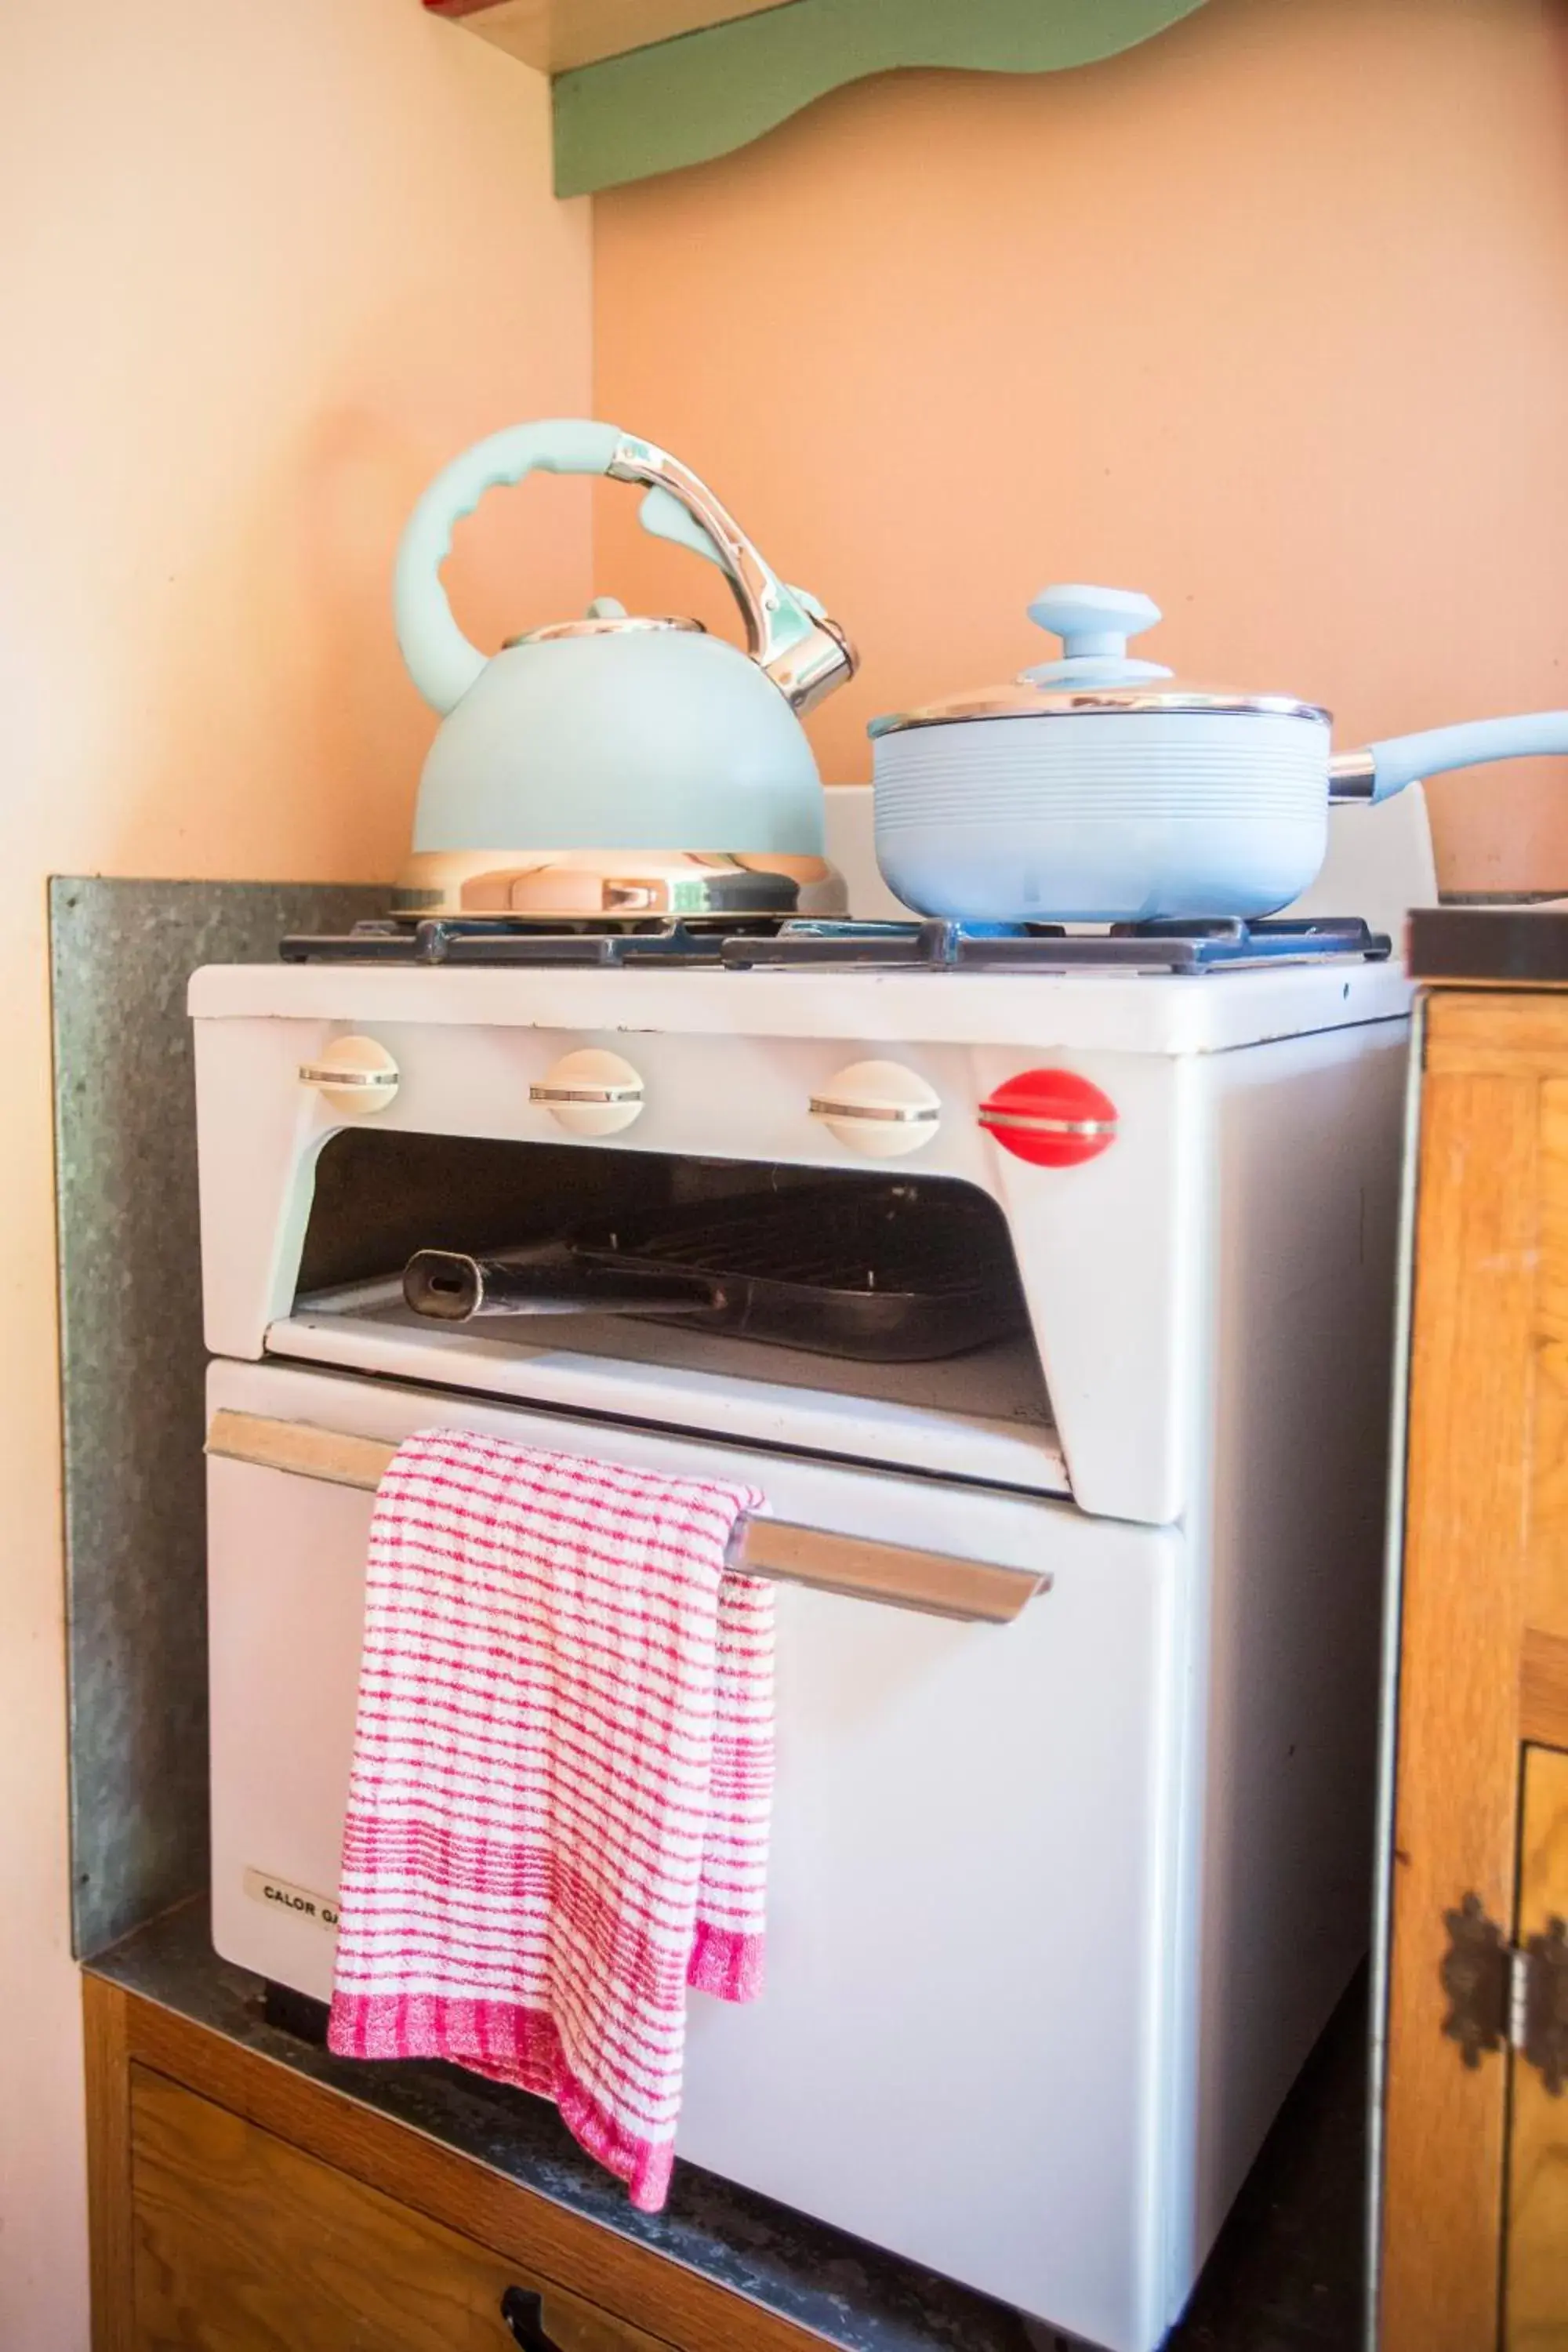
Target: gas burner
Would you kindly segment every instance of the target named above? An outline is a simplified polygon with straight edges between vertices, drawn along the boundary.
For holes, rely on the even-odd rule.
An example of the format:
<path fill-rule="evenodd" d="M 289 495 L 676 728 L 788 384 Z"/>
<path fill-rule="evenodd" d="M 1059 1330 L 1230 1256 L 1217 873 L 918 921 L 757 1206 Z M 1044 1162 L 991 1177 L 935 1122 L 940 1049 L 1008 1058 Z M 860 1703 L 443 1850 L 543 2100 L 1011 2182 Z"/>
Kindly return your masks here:
<path fill-rule="evenodd" d="M 1235 919 L 1116 925 L 1106 931 L 1068 932 L 1059 926 L 966 925 L 942 920 L 876 921 L 787 919 L 775 924 L 702 929 L 676 922 L 638 929 L 578 929 L 443 919 L 364 921 L 344 935 L 291 936 L 280 944 L 283 961 L 367 963 L 686 968 L 715 970 L 796 969 L 1015 971 L 1039 974 L 1098 969 L 1168 976 L 1257 968 L 1264 964 L 1386 960 L 1391 940 L 1359 919 L 1271 919 L 1245 923 Z"/>

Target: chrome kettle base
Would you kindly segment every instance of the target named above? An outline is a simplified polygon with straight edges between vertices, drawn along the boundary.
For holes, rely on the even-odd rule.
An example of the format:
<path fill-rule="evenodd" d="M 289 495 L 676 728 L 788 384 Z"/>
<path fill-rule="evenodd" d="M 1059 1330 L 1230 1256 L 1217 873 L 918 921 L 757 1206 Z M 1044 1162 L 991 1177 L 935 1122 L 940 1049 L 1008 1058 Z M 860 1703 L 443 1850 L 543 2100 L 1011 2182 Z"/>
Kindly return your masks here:
<path fill-rule="evenodd" d="M 826 858 L 772 852 L 742 853 L 593 849 L 589 850 L 422 853 L 412 857 L 391 895 L 394 916 L 563 923 L 638 924 L 665 919 L 696 922 L 797 916 L 830 918 L 847 913 L 847 886 Z"/>

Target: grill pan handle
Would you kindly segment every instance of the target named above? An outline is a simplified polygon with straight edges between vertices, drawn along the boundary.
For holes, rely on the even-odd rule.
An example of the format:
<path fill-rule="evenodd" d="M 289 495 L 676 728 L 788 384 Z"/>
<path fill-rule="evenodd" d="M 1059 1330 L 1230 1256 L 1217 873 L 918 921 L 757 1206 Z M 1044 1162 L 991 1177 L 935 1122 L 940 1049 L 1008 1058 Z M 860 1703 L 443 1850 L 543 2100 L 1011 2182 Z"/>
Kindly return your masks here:
<path fill-rule="evenodd" d="M 1016 1619 L 1033 1598 L 1052 1585 L 1048 1571 L 1017 1569 L 759 1516 L 741 1520 L 730 1564 L 734 1571 L 805 1584 L 830 1591 L 972 1622 L 1007 1623 Z M 208 1455 L 374 1493 L 397 1450 L 391 1443 L 353 1433 L 223 1408 L 214 1413 L 205 1440 Z"/>
<path fill-rule="evenodd" d="M 403 1277 L 404 1298 L 412 1311 L 434 1320 L 464 1323 L 483 1318 L 568 1316 L 587 1313 L 623 1316 L 721 1313 L 727 1303 L 721 1284 L 707 1276 L 682 1271 L 596 1268 L 561 1252 L 482 1257 L 454 1251 L 423 1249 L 410 1257 Z"/>

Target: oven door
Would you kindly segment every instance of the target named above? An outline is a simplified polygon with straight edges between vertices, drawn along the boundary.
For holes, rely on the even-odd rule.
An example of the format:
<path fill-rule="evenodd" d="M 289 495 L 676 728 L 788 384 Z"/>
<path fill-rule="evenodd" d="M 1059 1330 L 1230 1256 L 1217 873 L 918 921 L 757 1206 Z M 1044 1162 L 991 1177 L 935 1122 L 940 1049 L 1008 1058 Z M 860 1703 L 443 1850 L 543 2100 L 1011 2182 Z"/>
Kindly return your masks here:
<path fill-rule="evenodd" d="M 781 1584 L 777 1631 L 778 1779 L 770 1870 L 767 1992 L 742 2009 L 692 1996 L 679 2150 L 685 2158 L 1124 2352 L 1156 2342 L 1163 2327 L 1173 1979 L 1179 1533 L 1088 1518 L 1070 1506 L 566 1418 L 297 1369 L 218 1361 L 209 1374 L 209 1412 L 392 1444 L 419 1426 L 457 1423 L 635 1464 L 745 1476 L 766 1490 L 773 1517 L 825 1534 L 952 1556 L 958 1578 L 948 1605 L 965 1607 L 996 1568 L 1051 1580 L 1006 1622 L 978 1622 L 794 1581 Z M 331 1987 L 331 1913 L 353 1726 L 370 1493 L 250 1459 L 209 1462 L 215 1941 L 225 1957 L 321 1999 Z"/>

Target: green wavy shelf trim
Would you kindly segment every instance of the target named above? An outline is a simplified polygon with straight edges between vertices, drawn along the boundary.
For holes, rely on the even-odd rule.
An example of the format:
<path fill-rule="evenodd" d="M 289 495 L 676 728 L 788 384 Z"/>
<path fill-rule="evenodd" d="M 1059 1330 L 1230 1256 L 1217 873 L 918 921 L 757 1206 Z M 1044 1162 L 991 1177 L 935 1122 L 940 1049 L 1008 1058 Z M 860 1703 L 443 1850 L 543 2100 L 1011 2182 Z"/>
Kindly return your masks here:
<path fill-rule="evenodd" d="M 893 68 L 942 67 L 1005 73 L 1037 73 L 1090 64 L 1127 50 L 1194 12 L 1205 0 L 784 0 L 784 5 L 563 73 L 553 81 L 555 186 L 562 196 L 586 194 L 713 158 L 748 143 L 834 88 Z"/>

